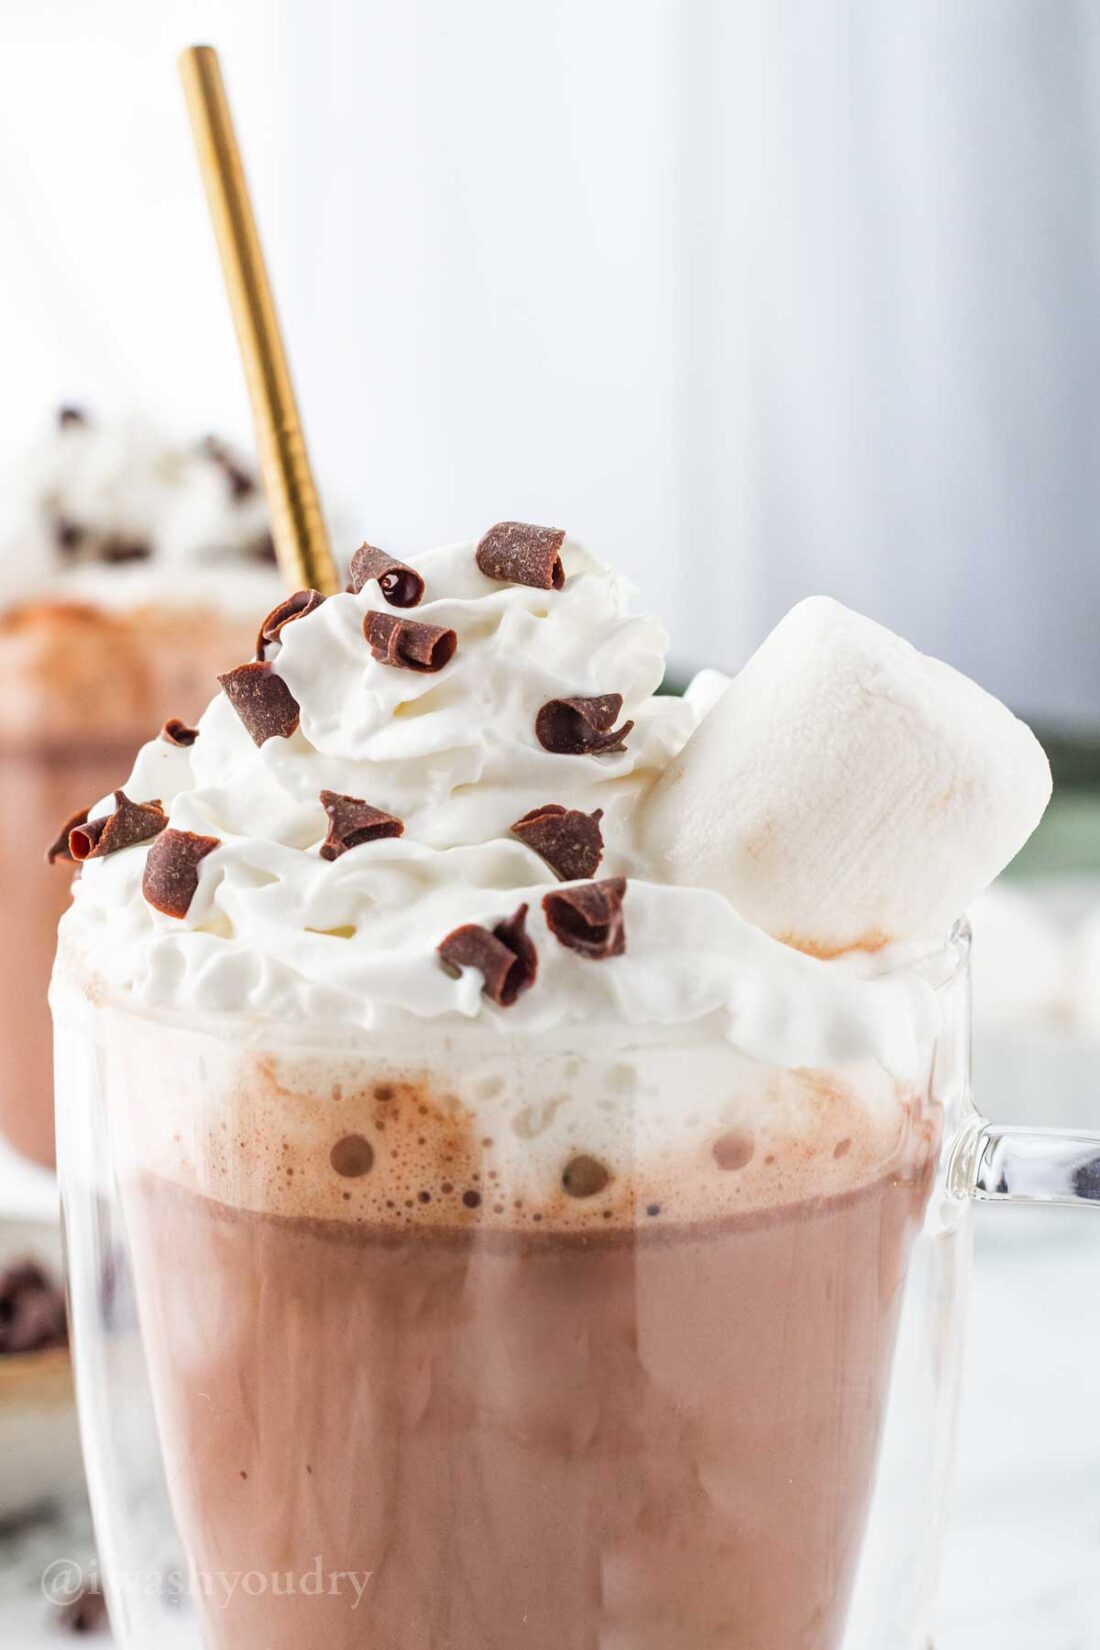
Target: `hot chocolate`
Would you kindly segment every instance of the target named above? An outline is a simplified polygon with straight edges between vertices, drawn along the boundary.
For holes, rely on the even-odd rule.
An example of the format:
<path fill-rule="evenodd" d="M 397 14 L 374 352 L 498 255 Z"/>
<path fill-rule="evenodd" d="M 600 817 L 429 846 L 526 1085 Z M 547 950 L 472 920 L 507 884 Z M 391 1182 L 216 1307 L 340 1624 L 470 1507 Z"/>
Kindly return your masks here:
<path fill-rule="evenodd" d="M 920 1225 L 937 1154 L 937 1108 L 867 1073 L 793 1078 L 686 1045 L 607 1061 L 572 1061 L 574 1093 L 590 1088 L 621 1141 L 650 1129 L 640 1084 L 675 1085 L 675 1064 L 722 1089 L 697 1099 L 713 1119 L 650 1161 L 590 1145 L 576 1100 L 475 1099 L 500 1077 L 496 1062 L 451 1081 L 383 1065 L 307 1093 L 305 1064 L 265 1058 L 212 1107 L 175 1100 L 171 1129 L 149 1119 L 169 1097 L 145 1082 L 134 1097 L 123 1198 L 174 1509 L 193 1567 L 207 1650 L 291 1650 L 321 1642 L 337 1650 L 583 1650 L 608 1642 L 640 1650 L 752 1644 L 755 1650 L 836 1650 L 868 1506 L 909 1246 Z M 171 1064 L 176 1083 L 202 1068 L 217 1083 L 217 1056 L 183 1039 Z M 278 1588 L 221 1581 L 246 1575 L 288 1577 Z M 661 1099 L 691 1108 L 690 1090 Z M 472 1101 L 486 1134 L 467 1126 Z"/>
<path fill-rule="evenodd" d="M 980 879 L 1035 823 L 1050 781 L 1041 750 L 1008 712 L 874 626 L 826 606 L 811 614 L 812 657 L 787 659 L 807 691 L 777 694 L 773 742 L 754 723 L 738 809 L 711 806 L 706 769 L 721 761 L 722 681 L 707 675 L 681 700 L 658 696 L 665 638 L 656 623 L 626 616 L 622 583 L 559 532 L 505 523 L 408 568 L 369 545 L 352 558 L 352 591 L 325 599 L 303 590 L 259 623 L 258 657 L 237 664 L 186 746 L 154 741 L 80 834 L 86 858 L 55 970 L 55 1011 L 119 1191 L 173 1516 L 189 1558 L 207 1650 L 728 1650 L 839 1650 L 871 1492 L 908 1256 L 939 1166 L 938 1039 L 945 935 L 926 945 L 921 902 L 895 899 L 895 870 L 910 863 L 875 807 L 828 805 L 858 921 L 854 948 L 836 925 L 837 893 L 801 884 L 781 903 L 782 868 L 814 834 L 816 793 L 770 809 L 766 766 L 821 777 L 821 740 L 843 757 L 849 703 L 871 705 L 859 742 L 861 777 L 912 754 L 912 810 L 889 810 L 903 838 L 941 809 L 933 858 L 951 846 Z M 770 935 L 730 902 L 755 858 L 767 872 Z M 977 697 L 989 750 L 976 766 L 945 705 Z M 848 684 L 828 725 L 827 659 Z M 875 878 L 858 886 L 861 840 Z"/>

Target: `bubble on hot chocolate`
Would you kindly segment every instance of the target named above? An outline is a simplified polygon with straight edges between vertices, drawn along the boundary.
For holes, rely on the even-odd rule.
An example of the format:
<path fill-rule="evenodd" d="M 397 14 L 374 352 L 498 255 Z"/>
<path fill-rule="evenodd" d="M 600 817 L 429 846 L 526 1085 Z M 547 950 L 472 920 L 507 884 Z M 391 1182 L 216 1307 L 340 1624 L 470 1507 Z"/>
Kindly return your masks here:
<path fill-rule="evenodd" d="M 268 1015 L 284 1023 L 385 1026 L 481 1021 L 526 1033 L 706 1026 L 750 1057 L 791 1068 L 870 1060 L 906 1080 L 924 1076 L 936 1016 L 931 989 L 913 975 L 874 979 L 794 952 L 744 920 L 721 892 L 662 881 L 638 832 L 644 801 L 715 700 L 710 676 L 683 697 L 661 696 L 666 638 L 657 620 L 629 615 L 629 586 L 562 533 L 506 523 L 508 556 L 486 559 L 486 538 L 415 557 L 416 569 L 371 546 L 357 561 L 356 589 L 325 599 L 304 591 L 282 603 L 261 623 L 264 657 L 231 668 L 192 738 L 150 740 L 122 788 L 134 800 L 159 799 L 170 827 L 155 840 L 87 859 L 63 941 L 93 959 L 104 980 L 143 1007 Z M 164 889 L 181 844 L 196 844 L 184 890 Z M 392 604 L 410 580 L 423 592 L 414 614 Z M 526 545 L 539 551 L 539 574 L 511 552 Z M 80 828 L 94 838 L 106 800 Z"/>
<path fill-rule="evenodd" d="M 74 406 L 60 408 L 53 431 L 30 453 L 9 486 L 0 557 L 0 600 L 10 604 L 62 588 L 74 596 L 113 605 L 142 601 L 154 586 L 159 601 L 190 601 L 199 582 L 214 606 L 257 604 L 274 582 L 274 552 L 263 494 L 251 462 L 214 435 L 192 441 L 174 440 L 145 420 L 104 418 Z"/>

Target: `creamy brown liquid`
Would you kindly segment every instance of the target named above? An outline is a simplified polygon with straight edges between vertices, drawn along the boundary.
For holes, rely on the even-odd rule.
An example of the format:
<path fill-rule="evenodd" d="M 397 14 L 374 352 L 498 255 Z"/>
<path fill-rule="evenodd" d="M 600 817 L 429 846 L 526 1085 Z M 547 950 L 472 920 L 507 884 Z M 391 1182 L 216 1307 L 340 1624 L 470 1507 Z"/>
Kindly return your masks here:
<path fill-rule="evenodd" d="M 0 898 L 4 915 L 0 960 L 0 1130 L 19 1151 L 49 1166 L 54 1162 L 52 1039 L 47 994 L 59 920 L 70 900 L 71 865 L 46 865 L 45 855 L 66 819 L 125 782 L 140 743 L 155 735 L 167 716 L 198 717 L 216 689 L 216 672 L 252 655 L 255 626 L 208 612 L 150 608 L 116 616 L 82 604 L 43 601 L 0 614 Z"/>
<path fill-rule="evenodd" d="M 53 748 L 38 752 L 0 749 L 0 897 L 4 910 L 3 940 L 0 944 L 0 1130 L 20 1152 L 48 1166 L 54 1162 L 54 1128 L 51 1071 L 52 1032 L 47 997 L 58 923 L 70 899 L 71 865 L 48 865 L 44 854 L 65 820 L 81 805 L 106 794 L 131 767 L 134 751 L 132 745 L 89 745 L 85 748 Z"/>
<path fill-rule="evenodd" d="M 639 1208 L 637 1229 L 544 1233 L 378 1227 L 235 1210 L 147 1172 L 129 1186 L 127 1210 L 142 1320 L 177 1520 L 210 1595 L 200 1605 L 209 1650 L 836 1650 L 841 1635 L 871 1489 L 907 1256 L 926 1202 L 930 1169 L 888 1175 L 840 1196 L 668 1230 Z M 239 1580 L 228 1602 L 219 1573 Z"/>

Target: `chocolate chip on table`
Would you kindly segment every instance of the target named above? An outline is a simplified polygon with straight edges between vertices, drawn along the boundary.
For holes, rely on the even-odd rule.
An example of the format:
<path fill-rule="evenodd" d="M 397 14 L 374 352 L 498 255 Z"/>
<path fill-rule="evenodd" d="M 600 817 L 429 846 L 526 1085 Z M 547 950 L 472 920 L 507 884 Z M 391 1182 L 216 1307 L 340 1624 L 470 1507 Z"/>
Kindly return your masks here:
<path fill-rule="evenodd" d="M 531 810 L 510 827 L 512 834 L 538 854 L 563 881 L 585 880 L 594 876 L 602 859 L 603 839 L 600 824 L 603 810 L 598 809 L 589 815 L 553 802 Z"/>
<path fill-rule="evenodd" d="M 528 906 L 524 903 L 511 917 L 497 924 L 491 931 L 479 925 L 469 924 L 457 928 L 438 945 L 437 951 L 444 965 L 453 972 L 466 967 L 477 968 L 483 975 L 483 993 L 499 1006 L 509 1007 L 535 982 L 538 965 L 537 952 L 525 929 Z"/>
<path fill-rule="evenodd" d="M 29 1258 L 13 1263 L 0 1272 L 0 1354 L 25 1354 L 63 1346 L 68 1343 L 64 1295 L 36 1260 Z"/>
<path fill-rule="evenodd" d="M 89 809 L 85 808 L 75 811 L 64 824 L 54 841 L 47 850 L 46 855 L 47 862 L 52 865 L 59 860 L 73 864 L 69 840 L 73 830 L 87 821 Z"/>
<path fill-rule="evenodd" d="M 625 931 L 622 907 L 627 885 L 624 878 L 613 878 L 560 889 L 546 895 L 543 900 L 543 908 L 548 926 L 556 939 L 563 945 L 592 960 L 603 960 L 620 955 L 625 951 Z"/>
<path fill-rule="evenodd" d="M 352 848 L 369 841 L 402 836 L 404 829 L 402 821 L 358 799 L 323 789 L 319 797 L 330 821 L 328 835 L 320 850 L 321 857 L 331 862 Z"/>
<path fill-rule="evenodd" d="M 507 521 L 498 523 L 485 533 L 476 549 L 477 566 L 485 576 L 503 582 L 515 583 L 541 589 L 561 589 L 565 582 L 560 553 L 565 537 L 563 530 Z"/>
<path fill-rule="evenodd" d="M 168 744 L 178 747 L 191 747 L 199 737 L 199 730 L 186 724 L 180 718 L 169 718 L 163 725 L 159 737 Z"/>
<path fill-rule="evenodd" d="M 597 696 L 554 699 L 544 704 L 537 714 L 535 727 L 536 735 L 542 747 L 554 754 L 604 754 L 622 751 L 635 723 L 629 721 L 616 730 L 613 725 L 622 710 L 623 698 L 619 693 Z"/>
<path fill-rule="evenodd" d="M 368 543 L 364 543 L 353 555 L 349 567 L 351 593 L 359 593 L 371 579 L 377 580 L 387 601 L 397 608 L 409 608 L 418 605 L 423 596 L 425 587 L 423 578 L 418 571 Z"/>
<path fill-rule="evenodd" d="M 376 660 L 389 666 L 424 673 L 436 673 L 449 663 L 457 648 L 457 636 L 453 630 L 424 624 L 376 611 L 369 611 L 364 620 L 364 633 Z"/>
<path fill-rule="evenodd" d="M 178 918 L 186 917 L 198 886 L 199 868 L 202 860 L 220 845 L 220 839 L 180 830 L 168 829 L 159 835 L 148 855 L 143 873 L 142 892 L 146 902 L 164 914 Z"/>
<path fill-rule="evenodd" d="M 104 1594 L 98 1585 L 86 1584 L 70 1599 L 59 1605 L 57 1611 L 57 1625 L 70 1632 L 80 1634 L 92 1634 L 105 1631 L 109 1625 L 106 1601 Z"/>
<path fill-rule="evenodd" d="M 325 597 L 315 589 L 301 589 L 277 604 L 262 622 L 257 638 L 256 653 L 258 661 L 264 659 L 266 645 L 279 641 L 284 627 L 294 620 L 313 612 L 323 604 Z"/>
<path fill-rule="evenodd" d="M 285 682 L 267 662 L 257 661 L 242 665 L 218 677 L 224 692 L 256 745 L 261 746 L 272 737 L 290 737 L 299 726 L 300 708 Z"/>
<path fill-rule="evenodd" d="M 114 792 L 115 809 L 110 814 L 78 823 L 70 830 L 69 845 L 70 857 L 78 863 L 95 858 L 101 858 L 154 837 L 167 827 L 168 819 L 158 799 L 139 804 L 132 802 L 120 789 Z"/>

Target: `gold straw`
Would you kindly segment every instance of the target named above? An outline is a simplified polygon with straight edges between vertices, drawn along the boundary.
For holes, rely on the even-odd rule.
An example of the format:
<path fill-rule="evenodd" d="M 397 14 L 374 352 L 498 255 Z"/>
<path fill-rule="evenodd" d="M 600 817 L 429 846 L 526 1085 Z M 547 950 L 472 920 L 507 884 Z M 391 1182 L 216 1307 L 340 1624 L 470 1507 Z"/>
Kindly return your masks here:
<path fill-rule="evenodd" d="M 263 479 L 272 517 L 273 534 L 280 567 L 291 589 L 311 587 L 328 596 L 340 588 L 310 464 L 278 319 L 217 55 L 211 46 L 188 47 L 180 56 L 180 69 L 252 406 Z"/>

